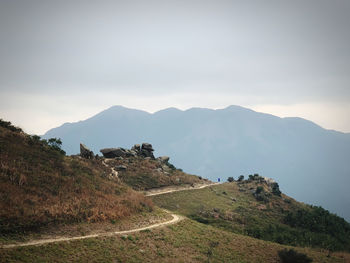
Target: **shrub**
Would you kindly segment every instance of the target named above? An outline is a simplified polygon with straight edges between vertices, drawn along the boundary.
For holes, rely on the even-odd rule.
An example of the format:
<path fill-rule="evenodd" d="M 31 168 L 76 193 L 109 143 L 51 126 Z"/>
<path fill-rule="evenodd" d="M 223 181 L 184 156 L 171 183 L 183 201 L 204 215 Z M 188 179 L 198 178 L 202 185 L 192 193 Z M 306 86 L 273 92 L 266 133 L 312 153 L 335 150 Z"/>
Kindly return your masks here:
<path fill-rule="evenodd" d="M 258 186 L 256 189 L 256 194 L 259 194 L 264 191 L 263 187 L 262 186 Z"/>
<path fill-rule="evenodd" d="M 272 186 L 272 192 L 274 195 L 281 196 L 281 191 L 280 191 L 278 183 L 273 183 Z"/>
<path fill-rule="evenodd" d="M 238 180 L 239 182 L 244 180 L 244 175 L 240 175 L 238 178 Z"/>
<path fill-rule="evenodd" d="M 282 263 L 307 263 L 312 262 L 312 259 L 307 256 L 306 254 L 300 253 L 292 249 L 286 250 L 288 249 L 283 249 L 278 252 L 278 254 L 280 258 Z"/>
<path fill-rule="evenodd" d="M 260 201 L 269 202 L 268 194 L 266 193 L 265 192 L 262 186 L 258 186 L 255 191 L 254 195 L 256 199 L 256 200 Z"/>
<path fill-rule="evenodd" d="M 47 142 L 48 145 L 53 149 L 59 152 L 64 155 L 65 155 L 65 151 L 61 149 L 62 142 L 60 138 L 56 139 L 58 138 L 50 138 Z"/>
<path fill-rule="evenodd" d="M 227 181 L 229 182 L 233 182 L 234 180 L 234 178 L 232 177 L 228 177 Z"/>

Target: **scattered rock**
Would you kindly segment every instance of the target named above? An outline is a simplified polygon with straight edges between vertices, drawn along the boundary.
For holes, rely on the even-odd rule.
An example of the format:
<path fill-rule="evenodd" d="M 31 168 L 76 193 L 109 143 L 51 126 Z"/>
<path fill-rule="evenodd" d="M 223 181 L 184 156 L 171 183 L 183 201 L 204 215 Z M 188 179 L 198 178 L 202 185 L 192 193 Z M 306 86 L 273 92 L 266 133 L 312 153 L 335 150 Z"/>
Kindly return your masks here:
<path fill-rule="evenodd" d="M 80 156 L 87 159 L 92 159 L 94 158 L 94 154 L 88 147 L 81 143 L 80 144 Z"/>
<path fill-rule="evenodd" d="M 141 152 L 141 148 L 140 144 L 136 144 L 130 149 L 136 152 L 137 153 Z"/>
<path fill-rule="evenodd" d="M 124 171 L 128 168 L 124 165 L 117 165 L 119 166 L 115 166 L 114 170 L 119 171 Z"/>
<path fill-rule="evenodd" d="M 162 156 L 157 158 L 161 163 L 168 163 L 168 162 L 170 158 L 171 157 L 166 156 Z"/>
<path fill-rule="evenodd" d="M 171 169 L 166 165 L 162 165 L 162 167 L 161 167 L 163 171 L 171 172 L 170 171 Z"/>

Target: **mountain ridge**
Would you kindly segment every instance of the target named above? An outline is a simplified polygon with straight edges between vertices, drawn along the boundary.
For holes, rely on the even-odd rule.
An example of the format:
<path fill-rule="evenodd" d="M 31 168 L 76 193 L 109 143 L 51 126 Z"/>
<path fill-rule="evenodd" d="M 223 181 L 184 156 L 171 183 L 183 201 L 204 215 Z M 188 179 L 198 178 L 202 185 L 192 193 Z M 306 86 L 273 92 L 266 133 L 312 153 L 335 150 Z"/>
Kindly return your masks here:
<path fill-rule="evenodd" d="M 117 145 L 125 148 L 132 146 L 135 141 L 142 142 L 150 142 L 155 146 L 157 155 L 170 155 L 174 164 L 193 174 L 197 174 L 216 181 L 219 176 L 223 180 L 228 177 L 258 172 L 264 176 L 272 177 L 278 180 L 283 191 L 301 201 L 324 206 L 328 209 L 341 215 L 350 221 L 350 199 L 345 185 L 350 184 L 350 159 L 350 134 L 326 129 L 310 121 L 296 117 L 281 118 L 270 114 L 261 113 L 235 105 L 221 109 L 192 108 L 184 111 L 174 108 L 169 108 L 153 113 L 127 108 L 122 106 L 112 107 L 86 120 L 52 129 L 45 134 L 44 138 L 55 137 L 62 138 L 64 148 L 69 154 L 78 153 L 78 143 L 82 142 L 90 146 L 93 151 L 97 152 L 102 148 Z"/>

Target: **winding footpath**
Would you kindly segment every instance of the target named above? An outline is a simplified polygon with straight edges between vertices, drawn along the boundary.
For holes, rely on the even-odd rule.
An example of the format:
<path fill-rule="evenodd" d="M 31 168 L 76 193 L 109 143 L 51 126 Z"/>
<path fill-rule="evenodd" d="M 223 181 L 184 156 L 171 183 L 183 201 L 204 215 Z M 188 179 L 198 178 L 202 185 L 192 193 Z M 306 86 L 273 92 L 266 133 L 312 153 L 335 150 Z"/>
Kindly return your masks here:
<path fill-rule="evenodd" d="M 122 231 L 115 231 L 96 234 L 82 236 L 70 237 L 64 237 L 48 239 L 35 240 L 27 242 L 19 243 L 4 245 L 0 246 L 0 248 L 5 249 L 12 248 L 38 245 L 42 245 L 52 243 L 78 240 L 106 236 L 119 235 L 123 235 L 141 231 L 155 228 L 162 227 L 168 225 L 175 224 L 185 218 L 181 216 L 171 213 L 164 209 L 162 210 L 167 213 L 171 214 L 172 218 L 171 220 L 154 224 L 144 227 L 138 228 Z M 189 188 L 188 187 L 176 188 L 164 188 L 160 190 L 159 189 L 155 190 L 151 190 L 145 193 L 146 196 L 153 196 L 180 191 L 201 189 L 210 186 L 217 184 L 215 182 L 210 184 L 200 185 Z"/>

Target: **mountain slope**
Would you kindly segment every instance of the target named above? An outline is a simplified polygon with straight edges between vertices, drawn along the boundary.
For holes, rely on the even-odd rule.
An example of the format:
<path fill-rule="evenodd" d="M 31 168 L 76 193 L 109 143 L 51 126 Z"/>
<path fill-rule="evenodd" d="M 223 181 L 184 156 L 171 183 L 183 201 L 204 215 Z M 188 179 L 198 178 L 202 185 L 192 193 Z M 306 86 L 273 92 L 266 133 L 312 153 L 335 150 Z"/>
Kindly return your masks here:
<path fill-rule="evenodd" d="M 43 246 L 37 246 L 18 248 L 1 251 L 0 256 L 0 262 L 112 262 L 175 262 L 206 262 L 259 263 L 280 263 L 278 251 L 290 247 L 245 236 L 222 230 L 190 220 L 186 219 L 177 224 L 163 228 L 122 236 L 113 236 L 71 241 L 58 244 L 50 244 Z M 305 253 L 312 258 L 314 263 L 340 263 L 347 262 L 350 258 L 348 253 L 333 253 L 328 257 L 328 251 L 316 250 L 308 248 L 295 248 L 298 252 Z"/>
<path fill-rule="evenodd" d="M 313 247 L 317 247 L 334 251 L 350 251 L 350 224 L 343 219 L 319 207 L 313 207 L 296 201 L 278 191 L 278 185 L 269 182 L 260 177 L 252 177 L 252 179 L 215 185 L 195 191 L 183 191 L 151 197 L 156 205 L 171 211 L 174 211 L 204 224 L 213 226 L 226 231 L 242 234 L 287 245 Z"/>
<path fill-rule="evenodd" d="M 171 155 L 173 163 L 188 172 L 214 180 L 219 177 L 223 179 L 229 176 L 236 177 L 241 174 L 248 174 L 257 172 L 264 176 L 272 177 L 279 182 L 282 190 L 287 194 L 294 197 L 298 200 L 322 206 L 350 220 L 350 198 L 347 187 L 350 183 L 350 135 L 334 131 L 326 130 L 309 121 L 298 118 L 279 118 L 268 114 L 258 113 L 251 110 L 236 106 L 232 106 L 219 110 L 202 109 L 198 108 L 182 111 L 173 108 L 164 110 L 151 114 L 142 111 L 129 109 L 119 106 L 115 106 L 96 115 L 86 120 L 75 123 L 67 123 L 46 133 L 43 138 L 56 137 L 61 138 L 63 142 L 63 148 L 69 153 L 77 153 L 79 142 L 87 143 L 95 152 L 102 148 L 110 146 L 130 147 L 136 141 L 146 141 L 152 143 L 156 149 L 156 155 Z"/>
<path fill-rule="evenodd" d="M 140 193 L 134 191 L 126 185 L 121 183 L 110 177 L 110 168 L 104 166 L 101 160 L 88 160 L 78 157 L 68 157 L 55 145 L 50 144 L 36 136 L 30 136 L 0 119 L 0 234 L 22 233 L 31 230 L 36 231 L 45 226 L 81 222 L 96 222 L 118 220 L 139 212 L 152 210 L 153 204 Z"/>

